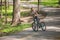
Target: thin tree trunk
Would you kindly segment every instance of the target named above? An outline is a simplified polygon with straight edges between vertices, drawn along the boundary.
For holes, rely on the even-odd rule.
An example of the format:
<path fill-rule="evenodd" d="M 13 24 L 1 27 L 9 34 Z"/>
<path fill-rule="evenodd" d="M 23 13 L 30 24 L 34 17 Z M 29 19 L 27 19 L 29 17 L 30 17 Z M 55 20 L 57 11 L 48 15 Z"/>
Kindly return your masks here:
<path fill-rule="evenodd" d="M 2 0 L 0 0 L 1 4 L 0 5 L 1 6 L 0 9 L 0 18 L 2 18 Z"/>
<path fill-rule="evenodd" d="M 20 0 L 13 0 L 13 15 L 12 22 L 12 26 L 15 26 L 20 23 Z"/>
<path fill-rule="evenodd" d="M 38 1 L 38 14 L 39 12 L 39 0 Z"/>
<path fill-rule="evenodd" d="M 8 9 L 9 7 L 9 0 L 8 1 Z"/>
<path fill-rule="evenodd" d="M 5 0 L 5 23 L 7 23 L 7 10 L 8 4 L 8 0 Z"/>
<path fill-rule="evenodd" d="M 60 0 L 58 0 L 58 4 L 60 5 Z"/>

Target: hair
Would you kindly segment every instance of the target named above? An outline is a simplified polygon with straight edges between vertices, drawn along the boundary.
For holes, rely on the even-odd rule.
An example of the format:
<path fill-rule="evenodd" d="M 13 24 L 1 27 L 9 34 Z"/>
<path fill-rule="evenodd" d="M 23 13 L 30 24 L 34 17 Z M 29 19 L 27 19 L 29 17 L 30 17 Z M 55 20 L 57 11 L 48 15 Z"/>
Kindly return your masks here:
<path fill-rule="evenodd" d="M 34 11 L 33 7 L 32 6 L 31 11 Z"/>

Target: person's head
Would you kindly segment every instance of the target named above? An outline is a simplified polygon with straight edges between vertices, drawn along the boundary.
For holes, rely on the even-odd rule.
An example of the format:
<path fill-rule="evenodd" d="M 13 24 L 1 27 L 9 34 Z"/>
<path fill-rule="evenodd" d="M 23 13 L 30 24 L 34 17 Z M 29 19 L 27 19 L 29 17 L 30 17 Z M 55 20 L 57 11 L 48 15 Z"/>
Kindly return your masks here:
<path fill-rule="evenodd" d="M 32 6 L 31 11 L 34 11 L 34 8 Z"/>

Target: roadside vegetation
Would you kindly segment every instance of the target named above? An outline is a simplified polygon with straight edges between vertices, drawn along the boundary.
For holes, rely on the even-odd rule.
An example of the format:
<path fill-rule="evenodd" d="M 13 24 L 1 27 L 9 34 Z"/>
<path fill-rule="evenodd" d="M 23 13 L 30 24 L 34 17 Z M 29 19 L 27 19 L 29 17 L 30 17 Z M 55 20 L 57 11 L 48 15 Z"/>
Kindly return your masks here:
<path fill-rule="evenodd" d="M 2 16 L 3 16 L 0 20 L 0 36 L 2 36 L 16 32 L 23 31 L 23 29 L 30 27 L 31 27 L 31 24 L 27 23 L 23 24 L 20 24 L 16 26 L 11 26 L 11 23 L 12 19 L 11 21 L 12 17 L 13 11 L 13 6 L 9 6 L 7 12 L 7 18 L 8 18 L 7 22 L 8 20 L 7 24 L 3 23 L 5 22 L 5 15 L 6 17 L 5 12 L 5 8 L 6 7 L 2 6 Z M 29 12 L 22 12 L 20 13 L 21 17 L 28 17 L 29 16 Z M 27 8 L 21 7 L 25 9 Z M 10 21 L 8 21 L 9 19 Z"/>
<path fill-rule="evenodd" d="M 31 24 L 25 23 L 27 24 L 21 24 L 16 26 L 12 26 L 8 23 L 9 24 L 1 25 L 0 26 L 0 36 L 2 36 L 13 33 L 23 31 L 23 29 L 31 27 Z"/>
<path fill-rule="evenodd" d="M 58 6 L 58 0 L 43 0 L 38 4 L 42 5 L 47 6 L 53 6 L 51 7 L 55 6 Z M 32 4 L 37 4 L 39 3 L 37 2 L 29 2 Z"/>

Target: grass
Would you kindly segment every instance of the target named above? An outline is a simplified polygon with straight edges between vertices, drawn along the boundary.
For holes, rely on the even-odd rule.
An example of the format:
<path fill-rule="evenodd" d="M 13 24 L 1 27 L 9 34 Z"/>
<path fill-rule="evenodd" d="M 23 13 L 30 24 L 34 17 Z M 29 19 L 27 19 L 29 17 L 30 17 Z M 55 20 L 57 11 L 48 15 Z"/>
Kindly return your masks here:
<path fill-rule="evenodd" d="M 39 2 L 39 4 L 56 4 L 58 2 Z M 29 2 L 32 4 L 38 4 L 38 2 Z"/>
<path fill-rule="evenodd" d="M 39 2 L 39 4 L 47 6 L 49 5 L 50 6 L 54 6 L 58 4 L 58 2 L 56 0 L 55 2 L 53 1 L 50 2 L 50 1 L 46 2 Z M 29 2 L 32 4 L 36 4 L 37 6 L 38 2 Z"/>
<path fill-rule="evenodd" d="M 13 6 L 9 6 L 7 10 L 7 13 L 6 11 L 5 13 L 5 8 L 6 7 L 2 6 L 2 13 L 5 17 L 6 12 L 7 14 L 7 16 L 11 18 L 13 13 Z M 20 13 L 21 17 L 24 17 L 29 16 L 29 12 L 22 12 Z M 27 8 L 21 7 L 23 10 L 23 8 L 25 9 Z"/>
<path fill-rule="evenodd" d="M 30 16 L 30 12 L 22 12 L 20 13 L 21 17 L 26 17 Z M 7 15 L 9 18 L 13 18 L 12 17 L 13 12 L 8 12 Z M 5 16 L 5 13 L 3 13 L 3 16 Z"/>
<path fill-rule="evenodd" d="M 21 24 L 13 27 L 9 24 L 11 23 L 8 23 L 4 25 L 3 24 L 2 22 L 5 22 L 3 20 L 6 18 L 2 17 L 4 18 L 0 19 L 0 33 L 1 33 L 3 34 L 0 34 L 0 36 L 3 35 L 4 35 L 4 33 L 9 34 L 9 33 L 13 33 L 18 31 L 19 32 L 26 28 L 31 27 L 31 24 L 25 23 L 27 24 Z M 12 6 L 10 6 L 7 11 L 7 16 L 8 18 L 12 18 L 13 11 L 12 8 L 13 10 Z M 29 12 L 21 12 L 21 16 L 23 16 L 24 17 L 29 15 Z M 5 9 L 3 5 L 2 12 L 3 16 L 5 16 Z"/>
<path fill-rule="evenodd" d="M 26 17 L 30 16 L 30 12 L 21 12 L 21 17 Z"/>
<path fill-rule="evenodd" d="M 7 33 L 18 31 L 20 31 L 26 28 L 30 27 L 30 24 L 23 24 L 13 27 L 12 26 L 8 24 L 9 25 L 5 25 L 3 30 L 2 31 L 2 32 Z"/>
<path fill-rule="evenodd" d="M 19 0 L 22 1 L 29 1 L 27 0 Z"/>
<path fill-rule="evenodd" d="M 57 2 L 59 0 L 40 0 L 43 2 Z"/>
<path fill-rule="evenodd" d="M 1 25 L 3 27 L 0 27 L 1 28 L 0 32 L 4 33 L 8 33 L 8 34 L 16 32 L 19 32 L 26 28 L 31 27 L 31 24 L 26 23 L 28 24 L 21 24 L 13 27 L 8 23 L 9 24 Z M 3 33 L 2 35 L 4 35 Z M 1 34 L 0 33 L 0 35 L 1 35 Z"/>
<path fill-rule="evenodd" d="M 19 31 L 21 31 L 26 28 L 31 27 L 31 24 L 21 24 L 17 26 L 12 27 L 10 24 L 11 23 L 8 23 L 4 25 L 2 25 L 2 22 L 5 22 L 3 21 L 4 19 L 3 17 L 0 21 L 0 33 L 3 33 L 1 34 L 0 35 L 0 36 L 12 33 Z M 7 12 L 7 14 L 8 18 L 12 18 L 12 13 L 13 13 L 11 9 L 10 8 Z M 25 17 L 29 15 L 29 12 L 21 12 L 21 18 L 22 16 Z M 5 15 L 4 9 L 3 8 L 2 11 L 4 17 Z"/>

